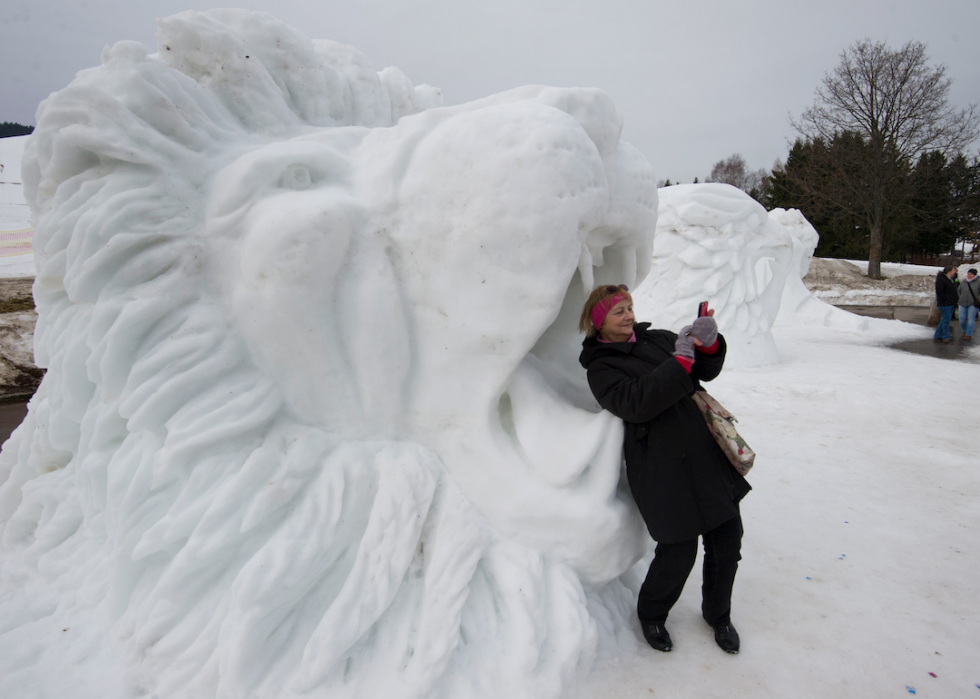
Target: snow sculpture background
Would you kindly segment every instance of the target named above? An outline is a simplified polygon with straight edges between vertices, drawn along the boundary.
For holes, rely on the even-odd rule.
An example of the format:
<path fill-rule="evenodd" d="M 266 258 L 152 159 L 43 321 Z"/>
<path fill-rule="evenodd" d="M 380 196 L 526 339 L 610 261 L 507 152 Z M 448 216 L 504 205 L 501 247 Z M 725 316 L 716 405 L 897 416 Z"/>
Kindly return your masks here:
<path fill-rule="evenodd" d="M 769 212 L 769 216 L 782 224 L 792 238 L 793 254 L 790 272 L 787 276 L 778 315 L 776 322 L 782 324 L 796 324 L 821 325 L 861 331 L 868 329 L 869 323 L 867 319 L 834 306 L 815 297 L 803 283 L 802 279 L 807 276 L 812 258 L 819 239 L 818 233 L 798 209 L 785 210 L 778 208 Z"/>
<path fill-rule="evenodd" d="M 696 316 L 698 302 L 708 299 L 728 343 L 727 367 L 747 367 L 778 363 L 778 353 L 771 329 L 776 322 L 818 324 L 857 330 L 867 329 L 868 321 L 816 299 L 803 284 L 819 237 L 816 231 L 797 209 L 768 211 L 746 193 L 728 184 L 708 183 L 665 187 L 659 190 L 659 216 L 651 272 L 633 294 L 638 318 L 678 332 Z"/>
<path fill-rule="evenodd" d="M 653 257 L 653 271 L 635 292 L 634 297 L 638 318 L 677 331 L 696 317 L 698 302 L 708 300 L 716 312 L 715 316 L 729 346 L 726 364 L 730 366 L 750 366 L 778 362 L 776 346 L 770 331 L 778 312 L 784 283 L 790 270 L 793 249 L 790 235 L 761 205 L 739 189 L 725 184 L 674 185 L 661 189 L 658 228 Z"/>
<path fill-rule="evenodd" d="M 0 696 L 42 696 L 273 697 L 550 697 L 588 670 L 604 643 L 635 643 L 631 594 L 618 579 L 645 550 L 646 534 L 629 497 L 618 491 L 621 453 L 620 421 L 596 409 L 576 360 L 581 340 L 574 326 L 585 291 L 595 280 L 634 283 L 648 272 L 658 197 L 649 164 L 619 138 L 622 120 L 604 92 L 527 87 L 454 108 L 441 108 L 439 93 L 390 68 L 376 74 L 353 48 L 308 38 L 264 14 L 225 10 L 182 14 L 159 21 L 157 55 L 130 41 L 105 50 L 102 63 L 42 104 L 25 159 L 25 188 L 36 221 L 37 362 L 49 370 L 24 422 L 0 454 Z"/>
<path fill-rule="evenodd" d="M 655 327 L 665 327 L 677 331 L 696 317 L 698 302 L 708 300 L 716 311 L 715 318 L 730 345 L 726 365 L 749 366 L 774 363 L 779 359 L 770 330 L 778 313 L 784 284 L 792 261 L 793 244 L 789 234 L 759 203 L 737 188 L 723 184 L 674 185 L 661 189 L 659 219 L 653 258 L 653 271 L 634 295 L 639 318 L 653 322 Z"/>

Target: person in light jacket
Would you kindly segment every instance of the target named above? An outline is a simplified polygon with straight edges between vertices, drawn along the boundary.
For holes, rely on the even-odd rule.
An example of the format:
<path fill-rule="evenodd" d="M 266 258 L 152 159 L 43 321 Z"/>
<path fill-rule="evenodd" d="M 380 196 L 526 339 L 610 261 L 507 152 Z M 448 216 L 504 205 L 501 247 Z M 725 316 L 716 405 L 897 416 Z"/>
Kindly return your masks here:
<path fill-rule="evenodd" d="M 674 645 L 664 624 L 695 563 L 700 536 L 705 549 L 702 592 L 702 615 L 713 629 L 716 642 L 725 652 L 738 653 L 741 641 L 731 621 L 731 598 L 743 531 L 738 502 L 752 489 L 742 476 L 737 473 L 712 436 L 691 394 L 719 375 L 725 361 L 726 345 L 709 310 L 679 334 L 653 328 L 647 323 L 636 324 L 628 288 L 621 286 L 600 286 L 593 290 L 581 314 L 580 329 L 586 333 L 579 362 L 587 371 L 589 385 L 599 405 L 625 422 L 624 450 L 629 487 L 656 546 L 655 556 L 640 591 L 637 610 L 644 636 L 653 648 L 667 653 Z"/>
<path fill-rule="evenodd" d="M 959 314 L 959 321 L 962 333 L 960 341 L 971 341 L 978 313 L 977 303 L 980 298 L 980 279 L 975 268 L 971 268 L 967 271 L 966 279 L 960 282 L 958 290 Z"/>

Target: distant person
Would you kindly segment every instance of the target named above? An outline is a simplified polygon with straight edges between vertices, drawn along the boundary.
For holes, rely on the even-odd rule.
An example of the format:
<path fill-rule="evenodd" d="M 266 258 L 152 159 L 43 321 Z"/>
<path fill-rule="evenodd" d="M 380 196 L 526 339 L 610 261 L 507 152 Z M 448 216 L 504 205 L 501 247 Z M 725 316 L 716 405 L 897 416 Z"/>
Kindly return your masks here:
<path fill-rule="evenodd" d="M 971 341 L 980 307 L 980 279 L 975 268 L 970 268 L 966 274 L 966 279 L 959 284 L 958 298 L 959 304 L 959 321 L 962 332 L 961 341 Z"/>
<path fill-rule="evenodd" d="M 712 380 L 721 372 L 727 347 L 709 310 L 678 334 L 665 330 L 651 329 L 649 323 L 635 324 L 631 297 L 626 286 L 599 286 L 591 292 L 581 315 L 580 330 L 587 333 L 579 362 L 587 369 L 589 386 L 599 404 L 625 422 L 624 449 L 628 482 L 635 502 L 656 544 L 655 557 L 639 592 L 638 613 L 644 637 L 653 648 L 667 653 L 673 647 L 665 622 L 695 563 L 700 535 L 704 546 L 702 616 L 713 629 L 717 645 L 728 653 L 738 653 L 741 641 L 731 621 L 731 595 L 738 564 L 743 531 L 738 502 L 752 489 L 717 445 L 692 397 L 702 381 Z"/>
<path fill-rule="evenodd" d="M 960 282 L 958 268 L 954 267 L 954 272 L 951 280 L 958 288 Z M 950 320 L 957 320 L 957 313 L 958 309 L 956 305 L 954 305 L 953 314 Z"/>
<path fill-rule="evenodd" d="M 952 280 L 957 270 L 953 265 L 946 265 L 937 275 L 935 284 L 936 292 L 936 303 L 941 315 L 941 318 L 934 335 L 934 342 L 946 344 L 950 344 L 950 323 L 957 300 L 958 294 L 956 285 Z"/>

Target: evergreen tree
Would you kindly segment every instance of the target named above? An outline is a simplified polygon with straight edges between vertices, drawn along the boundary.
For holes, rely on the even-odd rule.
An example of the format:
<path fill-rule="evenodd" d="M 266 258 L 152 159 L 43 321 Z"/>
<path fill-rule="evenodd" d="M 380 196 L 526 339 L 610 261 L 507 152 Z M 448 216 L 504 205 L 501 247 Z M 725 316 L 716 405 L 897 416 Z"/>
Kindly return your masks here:
<path fill-rule="evenodd" d="M 950 169 L 945 156 L 937 151 L 921 155 L 912 172 L 911 189 L 908 201 L 908 230 L 900 244 L 905 250 L 933 255 L 949 252 L 956 243 L 957 232 L 951 209 L 953 195 Z"/>
<path fill-rule="evenodd" d="M 930 67 L 923 43 L 909 42 L 895 52 L 882 43 L 863 39 L 844 51 L 836 68 L 824 77 L 813 104 L 793 125 L 804 139 L 830 144 L 846 133 L 856 146 L 859 140 L 865 156 L 862 162 L 836 162 L 836 177 L 854 191 L 852 212 L 861 216 L 869 229 L 869 277 L 879 277 L 886 236 L 895 233 L 889 224 L 904 218 L 895 205 L 908 183 L 910 164 L 925 154 L 934 151 L 950 156 L 974 141 L 978 134 L 978 117 L 973 106 L 965 110 L 955 110 L 948 102 L 951 80 L 945 76 L 945 66 Z M 839 187 L 830 189 L 829 202 L 840 197 Z M 806 186 L 807 194 L 816 198 L 824 193 Z M 839 154 L 852 155 L 855 149 L 842 149 Z"/>
<path fill-rule="evenodd" d="M 34 126 L 26 126 L 18 123 L 2 122 L 0 125 L 0 138 L 32 134 Z"/>
<path fill-rule="evenodd" d="M 817 256 L 832 257 L 859 258 L 868 255 L 868 225 L 860 210 L 862 186 L 853 187 L 852 182 L 861 177 L 861 162 L 865 154 L 861 138 L 851 134 L 839 134 L 829 144 L 822 139 L 805 140 L 798 139 L 791 149 L 785 165 L 775 167 L 769 181 L 769 191 L 763 202 L 769 207 L 799 208 L 821 235 L 816 252 Z"/>
<path fill-rule="evenodd" d="M 950 215 L 957 239 L 972 243 L 975 251 L 980 245 L 980 155 L 969 162 L 963 154 L 958 154 L 948 165 L 950 193 L 951 200 Z"/>
<path fill-rule="evenodd" d="M 871 223 L 865 213 L 872 169 L 867 160 L 872 158 L 867 142 L 857 134 L 843 133 L 835 136 L 829 144 L 820 139 L 795 141 L 785 164 L 777 164 L 770 179 L 770 189 L 764 202 L 768 208 L 799 208 L 821 235 L 815 254 L 826 257 L 865 258 L 869 253 Z M 884 221 L 890 234 L 883 242 L 882 261 L 905 261 L 915 254 L 938 255 L 950 252 L 957 239 L 974 239 L 980 224 L 980 163 L 958 155 L 949 160 L 938 151 L 922 154 L 914 166 L 908 161 L 895 163 L 895 173 L 886 192 L 888 204 Z"/>

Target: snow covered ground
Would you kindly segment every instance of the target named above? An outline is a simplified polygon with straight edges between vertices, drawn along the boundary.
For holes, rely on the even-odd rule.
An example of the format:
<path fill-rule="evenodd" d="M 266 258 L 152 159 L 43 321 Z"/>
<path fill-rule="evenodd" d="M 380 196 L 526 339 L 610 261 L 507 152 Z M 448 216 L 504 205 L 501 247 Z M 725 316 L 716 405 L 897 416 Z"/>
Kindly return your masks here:
<path fill-rule="evenodd" d="M 0 257 L 0 278 L 12 278 L 33 277 L 36 271 L 34 265 L 34 254 L 28 254 L 9 257 Z"/>
<path fill-rule="evenodd" d="M 782 361 L 775 366 L 724 372 L 709 388 L 739 419 L 740 431 L 759 455 L 749 479 L 755 490 L 742 502 L 746 536 L 733 601 L 733 620 L 743 639 L 739 656 L 722 654 L 700 616 L 700 561 L 667 625 L 675 644 L 672 653 L 661 654 L 638 643 L 634 651 L 602 660 L 576 696 L 583 698 L 699 697 L 806 698 L 907 696 L 911 687 L 919 697 L 967 697 L 980 695 L 980 575 L 980 477 L 976 410 L 962 409 L 975 403 L 980 374 L 979 364 L 931 358 L 888 348 L 890 341 L 931 337 L 931 329 L 899 322 L 871 319 L 868 332 L 813 327 L 773 328 Z M 977 360 L 980 348 L 968 351 Z"/>
<path fill-rule="evenodd" d="M 804 283 L 814 296 L 828 303 L 841 306 L 855 305 L 929 307 L 935 296 L 935 277 L 940 267 L 892 263 L 882 263 L 883 280 L 870 279 L 866 276 L 867 262 L 857 261 L 814 258 L 811 263 Z M 968 269 L 977 267 L 977 263 L 965 262 L 959 265 L 960 279 L 964 278 Z"/>
<path fill-rule="evenodd" d="M 919 265 L 903 263 L 881 262 L 881 274 L 887 278 L 904 275 L 934 276 L 940 268 L 926 265 Z M 862 274 L 867 274 L 868 261 L 856 260 L 844 260 L 857 267 Z"/>

